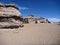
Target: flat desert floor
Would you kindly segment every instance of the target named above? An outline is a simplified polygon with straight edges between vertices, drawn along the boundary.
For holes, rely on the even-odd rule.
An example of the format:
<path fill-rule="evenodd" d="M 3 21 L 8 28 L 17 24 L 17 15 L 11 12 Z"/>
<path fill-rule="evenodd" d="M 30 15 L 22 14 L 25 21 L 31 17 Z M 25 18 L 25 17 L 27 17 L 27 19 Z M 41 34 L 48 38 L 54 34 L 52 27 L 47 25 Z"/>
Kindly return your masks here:
<path fill-rule="evenodd" d="M 8 30 L 8 29 L 6 30 L 2 29 L 4 30 L 0 29 L 0 45 L 60 45 L 60 25 L 52 24 L 24 24 L 24 26 L 25 27 L 14 30 Z"/>

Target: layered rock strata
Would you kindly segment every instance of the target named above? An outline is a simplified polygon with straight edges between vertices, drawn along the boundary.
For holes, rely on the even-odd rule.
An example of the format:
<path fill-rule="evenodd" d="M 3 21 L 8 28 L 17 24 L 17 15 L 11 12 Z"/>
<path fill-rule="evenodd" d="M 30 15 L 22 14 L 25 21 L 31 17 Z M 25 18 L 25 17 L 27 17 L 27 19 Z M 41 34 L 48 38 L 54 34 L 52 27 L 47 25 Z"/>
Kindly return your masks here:
<path fill-rule="evenodd" d="M 20 12 L 18 11 L 18 7 L 17 6 L 13 4 L 9 4 L 5 5 L 0 4 L 0 28 L 19 28 L 22 24 L 23 19 Z"/>

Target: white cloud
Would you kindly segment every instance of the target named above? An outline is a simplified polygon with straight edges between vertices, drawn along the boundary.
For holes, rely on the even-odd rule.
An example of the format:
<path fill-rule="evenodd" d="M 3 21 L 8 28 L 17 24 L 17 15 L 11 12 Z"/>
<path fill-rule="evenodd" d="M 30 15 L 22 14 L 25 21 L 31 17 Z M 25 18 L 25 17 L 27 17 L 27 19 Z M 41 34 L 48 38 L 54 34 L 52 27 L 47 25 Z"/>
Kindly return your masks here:
<path fill-rule="evenodd" d="M 60 22 L 60 19 L 58 18 L 48 18 L 49 21 L 54 22 Z"/>
<path fill-rule="evenodd" d="M 20 10 L 26 10 L 30 8 L 24 7 L 19 7 Z"/>

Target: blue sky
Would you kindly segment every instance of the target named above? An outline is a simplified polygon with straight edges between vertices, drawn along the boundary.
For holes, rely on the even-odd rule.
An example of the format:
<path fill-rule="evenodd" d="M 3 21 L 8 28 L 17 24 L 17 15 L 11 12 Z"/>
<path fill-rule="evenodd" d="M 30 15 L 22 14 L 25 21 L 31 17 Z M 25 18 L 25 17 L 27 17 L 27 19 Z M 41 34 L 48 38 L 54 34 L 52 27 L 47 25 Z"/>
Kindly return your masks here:
<path fill-rule="evenodd" d="M 50 19 L 48 20 L 57 21 L 55 22 L 60 21 L 60 0 L 0 0 L 1 3 L 8 4 L 8 3 L 17 4 L 17 6 L 18 6 L 20 10 L 18 10 L 22 13 L 23 17 L 27 17 L 29 14 L 33 14 L 36 18 L 43 17 Z"/>

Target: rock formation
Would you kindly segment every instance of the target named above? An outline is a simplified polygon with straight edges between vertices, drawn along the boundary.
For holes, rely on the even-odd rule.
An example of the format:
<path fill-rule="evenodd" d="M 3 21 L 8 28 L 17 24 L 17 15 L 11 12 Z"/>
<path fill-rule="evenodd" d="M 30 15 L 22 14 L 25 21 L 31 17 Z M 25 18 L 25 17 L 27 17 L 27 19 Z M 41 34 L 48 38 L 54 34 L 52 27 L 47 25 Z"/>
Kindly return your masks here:
<path fill-rule="evenodd" d="M 35 23 L 35 17 L 31 14 L 32 15 L 27 15 L 29 16 L 25 19 L 28 19 L 28 22 L 31 23 Z"/>
<path fill-rule="evenodd" d="M 22 18 L 21 14 L 18 10 L 18 7 L 16 5 L 12 4 L 5 4 L 5 5 L 0 3 L 0 28 L 17 28 L 21 25 L 22 25 L 23 18 Z"/>
<path fill-rule="evenodd" d="M 36 18 L 32 15 L 28 15 L 28 17 L 24 19 L 25 22 L 32 23 L 37 23 L 35 24 L 40 23 L 51 23 L 49 20 L 42 17 L 38 18 Z"/>
<path fill-rule="evenodd" d="M 49 20 L 42 17 L 41 17 L 37 19 L 37 22 L 40 23 L 51 23 Z"/>

